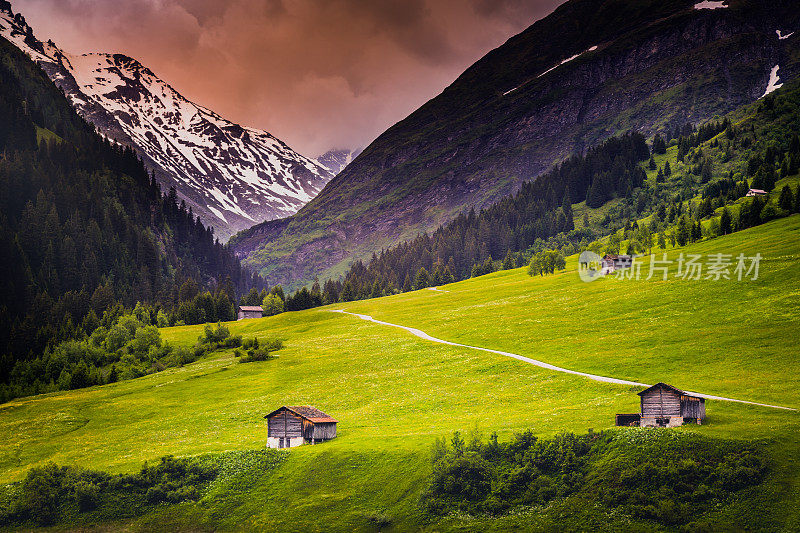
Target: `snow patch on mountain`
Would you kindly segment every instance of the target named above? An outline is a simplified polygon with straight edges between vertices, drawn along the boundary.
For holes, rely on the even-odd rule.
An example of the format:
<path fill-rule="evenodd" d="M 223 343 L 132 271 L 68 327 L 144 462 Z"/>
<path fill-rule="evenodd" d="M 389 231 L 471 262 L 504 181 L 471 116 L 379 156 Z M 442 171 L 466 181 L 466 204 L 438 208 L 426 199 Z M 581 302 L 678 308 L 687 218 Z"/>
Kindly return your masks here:
<path fill-rule="evenodd" d="M 565 64 L 574 60 L 587 52 L 596 51 L 598 47 L 597 45 L 591 47 L 584 51 L 567 58 L 563 60 L 559 63 L 552 67 L 539 74 L 536 78 L 540 78 L 544 76 L 559 67 Z M 522 87 L 527 84 L 531 80 L 528 80 L 518 86 L 504 92 L 502 96 L 506 96 L 514 92 Z"/>
<path fill-rule="evenodd" d="M 705 0 L 694 5 L 694 9 L 699 10 L 703 9 L 707 9 L 711 10 L 723 8 L 728 8 L 729 6 L 725 5 L 727 2 L 727 0 L 718 1 L 716 0 Z"/>
<path fill-rule="evenodd" d="M 207 108 L 189 101 L 137 60 L 121 54 L 94 53 L 79 55 L 64 54 L 51 40 L 44 44 L 36 38 L 22 15 L 13 13 L 8 2 L 0 0 L 0 33 L 37 62 L 69 98 L 80 115 L 95 125 L 104 137 L 135 148 L 155 174 L 164 188 L 175 187 L 177 193 L 204 222 L 215 227 L 217 235 L 223 239 L 258 222 L 291 215 L 315 196 L 336 172 L 316 161 L 301 155 L 267 132 L 230 122 Z"/>
<path fill-rule="evenodd" d="M 775 65 L 771 70 L 769 79 L 767 87 L 764 93 L 761 98 L 762 98 L 782 87 L 783 83 L 779 83 L 780 80 L 778 75 L 779 65 Z"/>

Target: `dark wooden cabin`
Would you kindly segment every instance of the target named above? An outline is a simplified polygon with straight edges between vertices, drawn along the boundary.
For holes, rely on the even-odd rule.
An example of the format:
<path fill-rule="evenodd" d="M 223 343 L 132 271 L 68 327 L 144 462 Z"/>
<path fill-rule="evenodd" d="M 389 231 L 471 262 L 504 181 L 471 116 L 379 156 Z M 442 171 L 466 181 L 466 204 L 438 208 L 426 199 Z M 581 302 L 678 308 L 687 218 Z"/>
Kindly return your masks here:
<path fill-rule="evenodd" d="M 631 268 L 632 262 L 632 257 L 627 255 L 606 254 L 601 261 L 601 274 L 605 275 L 613 273 L 620 269 Z"/>
<path fill-rule="evenodd" d="M 260 306 L 239 306 L 237 314 L 237 320 L 240 320 L 252 318 L 263 318 L 263 308 Z"/>
<path fill-rule="evenodd" d="M 314 444 L 326 441 L 336 437 L 337 425 L 338 421 L 320 410 L 310 406 L 283 406 L 264 416 L 268 423 L 268 448 L 283 448 L 299 446 L 307 443 Z"/>
<path fill-rule="evenodd" d="M 639 392 L 641 409 L 641 426 L 674 426 L 681 425 L 685 422 L 692 422 L 701 423 L 705 418 L 705 399 L 690 394 L 664 383 L 659 383 Z"/>

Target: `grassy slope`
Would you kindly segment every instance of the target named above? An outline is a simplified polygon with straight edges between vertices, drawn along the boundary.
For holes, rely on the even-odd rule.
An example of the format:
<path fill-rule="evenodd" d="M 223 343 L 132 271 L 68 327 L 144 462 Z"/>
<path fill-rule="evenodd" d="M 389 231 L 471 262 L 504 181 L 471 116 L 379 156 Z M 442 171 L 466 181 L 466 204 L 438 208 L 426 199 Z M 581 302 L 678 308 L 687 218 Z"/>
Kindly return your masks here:
<path fill-rule="evenodd" d="M 200 504 L 183 504 L 143 518 L 136 525 L 145 528 L 196 527 L 327 530 L 334 524 L 342 530 L 370 529 L 370 514 L 386 514 L 401 531 L 419 525 L 415 506 L 430 466 L 426 449 L 435 437 L 478 424 L 484 432 L 497 430 L 502 435 L 530 426 L 540 433 L 606 428 L 613 423 L 613 413 L 636 411 L 638 400 L 631 389 L 547 371 L 493 354 L 427 343 L 400 331 L 320 309 L 231 324 L 233 333 L 282 337 L 286 344 L 276 361 L 236 365 L 229 353 L 156 375 L 102 387 L 16 400 L 0 408 L 0 482 L 19 480 L 30 466 L 48 461 L 116 471 L 134 470 L 145 460 L 169 453 L 180 455 L 264 446 L 266 430 L 262 415 L 279 404 L 314 404 L 340 419 L 339 438 L 323 445 L 296 449 L 274 475 L 254 480 L 248 491 L 219 495 Z M 336 306 L 423 330 L 449 340 L 507 350 L 571 368 L 648 382 L 665 381 L 688 390 L 800 407 L 800 365 L 796 345 L 800 301 L 797 297 L 800 216 L 685 248 L 683 252 L 764 254 L 759 281 L 617 281 L 608 279 L 582 284 L 573 270 L 545 278 L 529 278 L 523 270 L 506 271 L 448 286 L 449 292 L 423 291 Z M 757 507 L 764 513 L 773 513 L 787 529 L 798 526 L 796 509 L 800 499 L 800 414 L 721 402 L 708 402 L 708 425 L 680 429 L 716 436 L 766 440 L 777 465 Z M 440 527 L 474 529 L 553 526 L 546 513 L 494 521 L 448 520 Z M 174 343 L 193 343 L 203 327 L 191 326 L 164 330 L 164 336 Z M 589 507 L 574 510 L 573 521 L 599 519 Z M 599 516 L 601 520 L 625 528 L 624 516 Z"/>

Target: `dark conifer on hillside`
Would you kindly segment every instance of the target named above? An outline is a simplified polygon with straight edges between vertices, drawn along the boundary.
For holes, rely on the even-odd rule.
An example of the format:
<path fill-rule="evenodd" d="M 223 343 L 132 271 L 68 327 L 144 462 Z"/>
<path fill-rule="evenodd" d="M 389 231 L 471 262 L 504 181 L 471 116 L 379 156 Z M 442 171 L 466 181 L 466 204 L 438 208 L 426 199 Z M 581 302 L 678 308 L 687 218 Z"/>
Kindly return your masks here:
<path fill-rule="evenodd" d="M 791 190 L 788 185 L 784 185 L 781 192 L 778 202 L 779 206 L 783 209 L 790 211 L 793 209 L 794 201 L 793 195 Z"/>

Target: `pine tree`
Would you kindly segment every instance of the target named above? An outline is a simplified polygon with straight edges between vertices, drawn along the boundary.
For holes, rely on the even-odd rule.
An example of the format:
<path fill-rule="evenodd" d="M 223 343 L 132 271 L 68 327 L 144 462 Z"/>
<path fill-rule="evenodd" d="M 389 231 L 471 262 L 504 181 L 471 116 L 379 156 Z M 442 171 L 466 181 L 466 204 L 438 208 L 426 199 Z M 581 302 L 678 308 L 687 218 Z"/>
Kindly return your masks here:
<path fill-rule="evenodd" d="M 794 200 L 792 192 L 788 185 L 784 185 L 781 191 L 778 203 L 781 208 L 788 211 L 792 210 L 794 204 Z"/>
<path fill-rule="evenodd" d="M 415 276 L 414 289 L 417 290 L 429 287 L 430 285 L 430 275 L 425 267 L 421 267 Z"/>
<path fill-rule="evenodd" d="M 690 232 L 687 221 L 685 217 L 681 217 L 678 223 L 676 234 L 676 239 L 679 246 L 684 246 L 688 243 L 690 236 Z"/>
<path fill-rule="evenodd" d="M 729 235 L 732 231 L 732 223 L 731 216 L 729 211 L 726 206 L 721 214 L 720 221 L 720 231 L 721 235 Z"/>
<path fill-rule="evenodd" d="M 515 266 L 515 262 L 512 255 L 512 252 L 508 252 L 505 257 L 502 265 L 502 269 L 505 270 L 509 270 L 514 268 Z"/>

